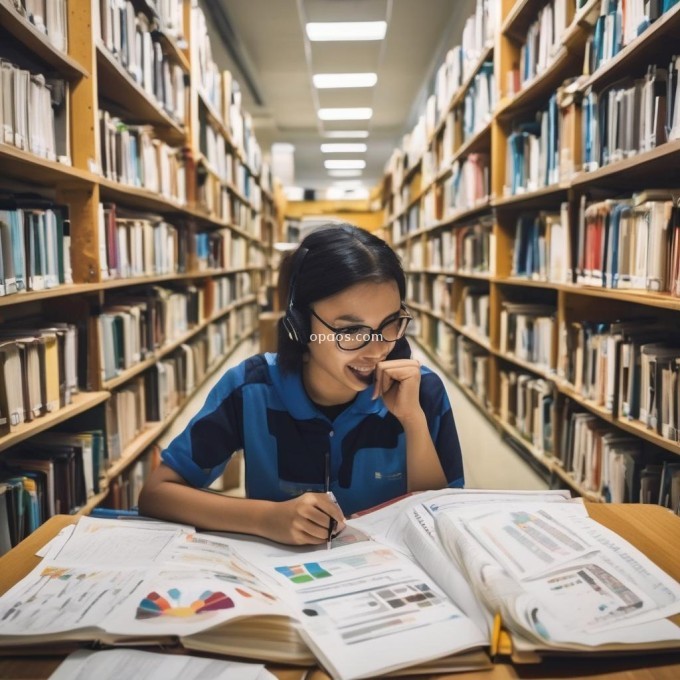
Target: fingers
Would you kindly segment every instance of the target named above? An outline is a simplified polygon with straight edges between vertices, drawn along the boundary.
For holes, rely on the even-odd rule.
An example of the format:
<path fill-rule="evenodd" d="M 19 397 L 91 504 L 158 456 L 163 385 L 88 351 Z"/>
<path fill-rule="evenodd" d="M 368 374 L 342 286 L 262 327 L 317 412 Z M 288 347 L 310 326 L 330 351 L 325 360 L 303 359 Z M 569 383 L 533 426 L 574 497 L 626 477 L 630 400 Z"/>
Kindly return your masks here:
<path fill-rule="evenodd" d="M 395 382 L 400 383 L 410 380 L 415 380 L 419 385 L 420 375 L 420 365 L 417 360 L 409 359 L 389 361 L 380 362 L 377 367 L 374 384 L 373 399 L 386 394 Z"/>
<path fill-rule="evenodd" d="M 323 493 L 307 493 L 295 500 L 296 506 L 296 511 L 292 524 L 293 538 L 296 543 L 305 544 L 317 544 L 326 541 L 331 523 L 335 523 L 334 534 L 345 528 L 345 519 L 339 506 Z"/>

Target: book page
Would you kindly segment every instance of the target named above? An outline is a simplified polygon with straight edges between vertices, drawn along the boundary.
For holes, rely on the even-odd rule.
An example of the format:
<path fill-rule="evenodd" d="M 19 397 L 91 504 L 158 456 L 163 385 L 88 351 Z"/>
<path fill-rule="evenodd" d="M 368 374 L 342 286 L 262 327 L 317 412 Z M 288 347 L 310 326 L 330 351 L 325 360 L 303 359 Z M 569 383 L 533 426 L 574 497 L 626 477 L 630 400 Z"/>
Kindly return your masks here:
<path fill-rule="evenodd" d="M 501 612 L 507 626 L 540 644 L 564 648 L 624 643 L 629 644 L 680 639 L 680 628 L 666 622 L 666 617 L 680 612 L 680 585 L 652 563 L 649 559 L 617 535 L 581 513 L 575 513 L 573 504 L 554 504 L 480 508 L 475 511 L 445 513 L 436 519 L 437 529 L 447 550 L 464 563 L 476 593 Z"/>
<path fill-rule="evenodd" d="M 335 550 L 273 558 L 265 565 L 260 564 L 293 594 L 302 626 L 303 637 L 329 670 L 343 678 L 373 677 L 381 673 L 487 644 L 486 635 L 450 601 L 424 572 L 397 551 L 373 542 L 367 542 Z"/>
<path fill-rule="evenodd" d="M 197 657 L 187 655 L 165 654 L 121 648 L 101 651 L 80 650 L 69 655 L 47 680 L 118 680 L 122 678 L 145 678 L 145 680 L 166 680 L 170 678 L 182 678 L 182 680 L 236 680 L 274 680 L 275 676 L 268 672 L 263 665 Z"/>

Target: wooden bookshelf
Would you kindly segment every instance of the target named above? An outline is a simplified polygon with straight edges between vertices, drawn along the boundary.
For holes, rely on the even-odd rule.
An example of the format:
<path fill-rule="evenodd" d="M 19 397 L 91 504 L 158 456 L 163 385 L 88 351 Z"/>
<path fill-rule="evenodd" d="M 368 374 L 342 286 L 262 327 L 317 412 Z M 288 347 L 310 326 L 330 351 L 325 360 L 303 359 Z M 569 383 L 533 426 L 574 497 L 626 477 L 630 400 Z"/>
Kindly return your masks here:
<path fill-rule="evenodd" d="M 67 208 L 70 223 L 72 283 L 0 296 L 0 322 L 36 324 L 36 319 L 68 322 L 81 329 L 77 347 L 86 359 L 88 375 L 101 383 L 99 336 L 92 322 L 118 293 L 137 292 L 140 287 L 169 284 L 177 291 L 216 277 L 244 274 L 249 278 L 250 291 L 107 383 L 105 388 L 75 393 L 72 404 L 12 428 L 11 432 L 0 437 L 0 451 L 4 451 L 58 425 L 79 427 L 83 417 L 89 422 L 104 423 L 104 405 L 111 397 L 111 391 L 124 385 L 217 322 L 229 320 L 228 349 L 206 370 L 206 377 L 219 371 L 240 342 L 254 333 L 258 325 L 251 323 L 266 265 L 261 255 L 269 246 L 277 219 L 269 167 L 265 162 L 255 174 L 247 159 L 260 158 L 247 145 L 257 143 L 249 128 L 241 149 L 231 134 L 229 113 L 243 117 L 244 125 L 249 124 L 247 116 L 228 95 L 224 99 L 227 113 L 215 110 L 199 93 L 200 73 L 196 45 L 191 43 L 192 12 L 201 11 L 189 0 L 179 0 L 185 25 L 170 36 L 156 29 L 152 39 L 160 41 L 163 54 L 185 74 L 185 121 L 178 121 L 130 73 L 106 46 L 99 29 L 95 2 L 67 2 L 68 54 L 56 50 L 44 35 L 16 11 L 13 0 L 0 0 L 0 19 L 3 35 L 10 35 L 14 53 L 23 51 L 33 71 L 66 80 L 67 102 L 65 108 L 70 136 L 70 165 L 47 160 L 28 151 L 0 141 L 0 187 L 5 193 L 30 192 Z M 187 271 L 142 277 L 108 278 L 102 274 L 102 252 L 111 246 L 110 237 L 99 230 L 99 204 L 112 203 L 121 208 L 124 219 L 161 217 L 181 233 L 181 244 L 188 243 Z M 114 181 L 102 176 L 99 112 L 106 110 L 127 124 L 148 126 L 154 138 L 187 155 L 177 155 L 185 173 L 171 179 L 186 182 L 177 195 L 186 194 L 186 204 L 155 191 Z M 243 194 L 238 185 L 220 181 L 232 200 L 245 205 L 254 224 L 236 225 L 211 215 L 197 198 L 197 163 L 200 159 L 200 125 L 210 124 L 224 140 L 227 153 L 246 168 L 252 188 L 259 188 L 261 199 L 256 202 Z M 223 269 L 200 269 L 193 238 L 201 231 L 224 229 L 245 240 L 248 261 L 234 262 L 227 252 L 226 257 L 233 266 Z M 130 464 L 162 433 L 191 398 L 191 394 L 178 410 L 157 426 L 149 427 L 128 446 L 118 466 L 109 469 L 105 482 Z M 76 512 L 85 514 L 102 501 L 108 492 L 106 487 Z M 157 17 L 152 3 L 134 2 L 134 9 L 145 13 L 152 23 Z M 4 53 L 4 42 L 0 39 L 0 57 L 12 60 L 12 52 Z M 264 239 L 254 232 L 261 220 Z M 205 111 L 201 121 L 198 117 L 198 102 Z M 86 376 L 78 375 L 83 385 Z"/>
<path fill-rule="evenodd" d="M 561 204 L 566 204 L 571 245 L 577 243 L 579 207 L 582 196 L 590 203 L 607 198 L 627 197 L 637 190 L 679 188 L 680 140 L 668 141 L 591 171 L 558 168 L 560 181 L 515 195 L 504 195 L 508 138 L 518 123 L 537 120 L 536 112 L 544 111 L 552 94 L 565 81 L 572 82 L 577 101 L 590 86 L 596 93 L 625 77 L 643 77 L 648 63 L 667 68 L 680 26 L 680 6 L 673 7 L 591 75 L 581 75 L 587 46 L 602 8 L 601 0 L 587 0 L 560 37 L 543 70 L 515 93 L 507 92 L 510 73 L 518 66 L 522 42 L 548 0 L 501 0 L 501 25 L 495 34 L 492 50 L 485 58 L 493 56 L 498 102 L 490 125 L 453 151 L 455 160 L 475 151 L 490 151 L 491 199 L 472 210 L 466 210 L 395 238 L 393 243 L 405 261 L 407 278 L 416 277 L 408 284 L 416 299 L 406 301 L 420 320 L 418 343 L 503 435 L 522 448 L 551 477 L 593 502 L 606 500 L 576 480 L 582 478 L 562 466 L 562 408 L 569 399 L 578 411 L 591 414 L 615 432 L 639 439 L 644 462 L 675 461 L 680 452 L 680 442 L 663 437 L 640 420 L 629 419 L 588 398 L 558 374 L 560 331 L 572 322 L 650 317 L 679 328 L 680 298 L 670 293 L 572 283 L 569 277 L 557 280 L 513 274 L 513 254 L 518 217 L 543 213 L 559 214 Z M 543 381 L 553 400 L 551 441 L 554 454 L 546 455 L 514 427 L 500 420 L 501 370 Z M 554 310 L 550 365 L 536 365 L 500 349 L 500 320 L 504 302 L 528 302 L 549 304 Z M 448 262 L 452 255 L 429 250 L 442 247 L 443 234 L 451 237 L 447 247 L 455 249 L 458 230 L 479 223 L 480 218 L 493 219 L 488 273 L 466 273 Z M 462 323 L 460 303 L 463 287 L 477 283 L 488 288 L 489 339 Z M 403 188 L 412 180 L 413 167 L 401 175 L 391 167 L 382 185 L 390 193 L 382 198 L 389 210 L 390 196 L 403 196 Z M 465 376 L 469 380 L 470 366 L 480 366 L 473 390 L 457 378 L 456 353 L 462 349 L 449 338 L 464 340 Z M 435 145 L 446 124 L 441 116 L 425 154 L 439 151 Z M 450 163 L 434 168 L 435 181 L 445 181 L 450 172 Z M 393 223 L 406 209 L 385 222 L 381 232 L 390 238 Z M 451 97 L 451 102 L 461 102 L 469 81 Z M 448 306 L 446 316 L 433 309 L 434 303 Z M 447 266 L 430 266 L 434 255 Z M 420 195 L 407 206 L 423 206 Z"/>
<path fill-rule="evenodd" d="M 12 0 L 0 0 L 0 25 L 16 39 L 21 42 L 28 51 L 40 59 L 53 70 L 59 72 L 64 78 L 73 81 L 83 77 L 87 78 L 91 74 L 81 64 L 66 53 L 54 47 L 44 34 L 17 12 Z"/>
<path fill-rule="evenodd" d="M 45 414 L 29 422 L 22 423 L 9 433 L 0 437 L 0 452 L 22 442 L 39 433 L 49 429 L 72 418 L 77 415 L 91 409 L 107 400 L 110 396 L 108 391 L 98 391 L 94 392 L 82 392 L 72 395 L 72 403 L 55 411 Z"/>

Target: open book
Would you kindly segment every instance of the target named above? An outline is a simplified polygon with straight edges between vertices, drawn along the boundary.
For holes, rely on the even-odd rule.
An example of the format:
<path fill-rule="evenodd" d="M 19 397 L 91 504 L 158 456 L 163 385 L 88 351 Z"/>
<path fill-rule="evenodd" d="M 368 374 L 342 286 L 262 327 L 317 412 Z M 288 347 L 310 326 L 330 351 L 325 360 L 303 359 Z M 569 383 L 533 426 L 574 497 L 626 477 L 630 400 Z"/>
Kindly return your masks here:
<path fill-rule="evenodd" d="M 0 648 L 33 650 L 36 646 L 67 642 L 96 642 L 100 644 L 169 645 L 178 643 L 188 649 L 269 661 L 310 665 L 320 662 L 335 679 L 371 677 L 413 666 L 432 672 L 485 667 L 490 663 L 482 648 L 489 643 L 485 634 L 457 607 L 424 571 L 402 553 L 348 528 L 334 542 L 334 549 L 297 549 L 250 538 L 198 533 L 188 527 L 165 523 L 128 520 L 97 520 L 84 516 L 64 538 L 51 542 L 39 566 L 0 598 Z"/>
<path fill-rule="evenodd" d="M 539 494 L 520 492 L 497 492 L 451 491 L 445 494 L 428 494 L 417 500 L 402 501 L 406 509 L 388 508 L 355 521 L 353 525 L 389 543 L 402 541 L 412 555 L 458 606 L 485 632 L 491 632 L 494 614 L 499 614 L 512 637 L 513 655 L 518 660 L 530 660 L 531 656 L 555 653 L 633 651 L 669 649 L 680 650 L 680 627 L 666 618 L 680 613 L 680 584 L 622 538 L 589 517 L 581 501 L 568 501 L 558 492 Z"/>

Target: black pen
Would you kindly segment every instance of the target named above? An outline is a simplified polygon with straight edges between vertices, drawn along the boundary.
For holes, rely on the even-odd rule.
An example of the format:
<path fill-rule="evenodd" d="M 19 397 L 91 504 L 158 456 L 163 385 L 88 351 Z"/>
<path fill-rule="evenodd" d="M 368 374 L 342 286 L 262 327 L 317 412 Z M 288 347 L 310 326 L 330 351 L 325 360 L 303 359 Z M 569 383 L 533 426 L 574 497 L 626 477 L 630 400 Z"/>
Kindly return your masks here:
<path fill-rule="evenodd" d="M 337 505 L 337 501 L 333 493 L 330 488 L 330 451 L 327 451 L 325 455 L 325 477 L 324 490 L 327 496 Z M 337 526 L 337 521 L 331 517 L 329 522 L 327 542 L 327 549 L 331 550 L 332 536 Z"/>

